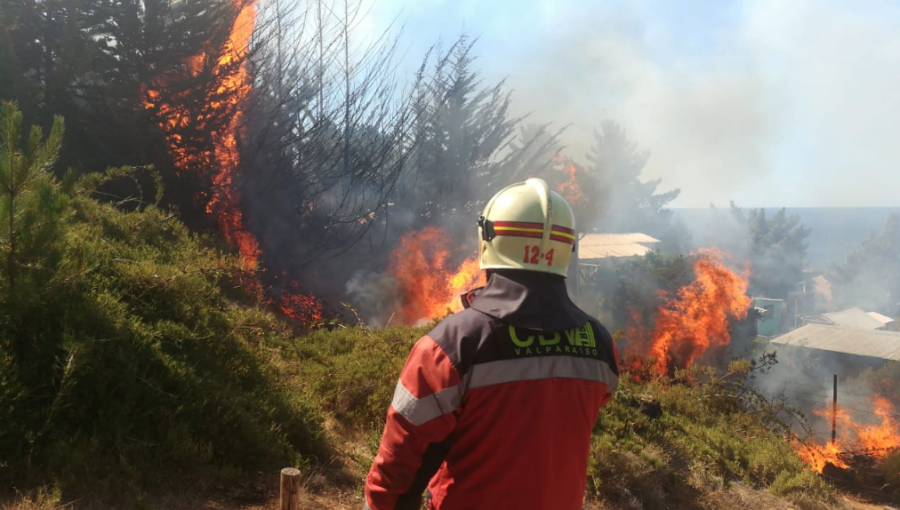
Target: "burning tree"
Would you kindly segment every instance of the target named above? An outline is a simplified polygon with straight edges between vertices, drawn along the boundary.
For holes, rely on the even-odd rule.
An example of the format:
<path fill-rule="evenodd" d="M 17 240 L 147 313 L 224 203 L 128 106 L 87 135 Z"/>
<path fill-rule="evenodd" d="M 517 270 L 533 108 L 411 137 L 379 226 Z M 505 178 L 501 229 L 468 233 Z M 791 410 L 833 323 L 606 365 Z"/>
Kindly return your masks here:
<path fill-rule="evenodd" d="M 745 318 L 749 311 L 751 303 L 746 293 L 748 270 L 739 275 L 725 266 L 722 254 L 712 250 L 700 251 L 694 264 L 695 280 L 677 290 L 675 294 L 662 293 L 665 302 L 656 311 L 656 321 L 652 333 L 644 328 L 643 319 L 638 311 L 632 310 L 632 320 L 628 332 L 629 343 L 635 344 L 634 348 L 629 347 L 629 353 L 656 359 L 656 371 L 662 375 L 670 375 L 677 368 L 687 368 L 705 357 L 708 351 L 713 352 L 728 346 L 731 341 L 731 327 L 735 321 Z"/>

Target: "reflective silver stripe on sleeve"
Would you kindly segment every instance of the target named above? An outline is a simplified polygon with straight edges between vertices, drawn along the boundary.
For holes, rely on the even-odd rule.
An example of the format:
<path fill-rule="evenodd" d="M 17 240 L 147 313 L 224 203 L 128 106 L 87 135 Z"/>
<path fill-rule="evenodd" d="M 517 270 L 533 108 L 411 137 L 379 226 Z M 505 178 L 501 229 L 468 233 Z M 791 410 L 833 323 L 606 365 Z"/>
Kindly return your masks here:
<path fill-rule="evenodd" d="M 371 509 L 368 504 L 367 500 L 365 500 L 363 510 L 371 510 Z"/>
<path fill-rule="evenodd" d="M 590 358 L 581 358 L 569 356 L 546 356 L 540 357 L 520 358 L 496 361 L 472 366 L 469 375 L 468 389 L 471 389 L 519 381 L 555 378 L 570 378 L 581 379 L 605 383 L 609 388 L 610 393 L 615 393 L 618 383 L 618 376 L 614 373 L 606 362 Z"/>
<path fill-rule="evenodd" d="M 431 420 L 454 411 L 459 407 L 461 401 L 463 389 L 462 385 L 457 385 L 418 399 L 403 386 L 402 382 L 398 380 L 391 405 L 398 413 L 402 415 L 414 426 L 419 426 Z"/>

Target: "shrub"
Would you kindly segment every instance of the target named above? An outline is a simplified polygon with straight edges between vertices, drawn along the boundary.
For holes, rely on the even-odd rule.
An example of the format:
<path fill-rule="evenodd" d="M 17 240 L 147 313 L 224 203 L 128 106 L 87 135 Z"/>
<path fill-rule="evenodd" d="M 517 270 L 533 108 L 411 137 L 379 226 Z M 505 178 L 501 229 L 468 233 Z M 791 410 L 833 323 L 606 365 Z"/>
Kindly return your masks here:
<path fill-rule="evenodd" d="M 123 169 L 60 184 L 49 174 L 61 141 L 61 120 L 44 143 L 40 131 L 34 129 L 25 148 L 19 148 L 21 117 L 11 104 L 5 104 L 0 123 L 0 214 L 13 233 L 0 231 L 4 248 L 0 256 L 0 418 L 0 483 L 25 479 L 62 487 L 64 492 L 95 490 L 139 492 L 147 487 L 209 475 L 229 476 L 263 466 L 274 469 L 301 462 L 300 455 L 322 453 L 321 426 L 316 407 L 281 380 L 272 347 L 288 345 L 293 334 L 285 325 L 255 306 L 226 299 L 223 290 L 235 286 L 241 273 L 236 259 L 223 256 L 205 240 L 191 234 L 170 212 L 142 202 L 131 213 L 89 197 L 106 179 L 124 174 Z"/>
<path fill-rule="evenodd" d="M 327 331 L 316 331 L 296 342 L 296 355 L 301 361 L 301 378 L 309 382 L 310 388 L 317 396 L 323 409 L 335 415 L 341 423 L 353 429 L 366 431 L 383 428 L 386 413 L 393 396 L 399 375 L 414 343 L 434 326 L 418 327 L 395 326 L 385 329 L 371 330 L 363 326 Z"/>
<path fill-rule="evenodd" d="M 885 474 L 885 481 L 895 488 L 900 487 L 900 448 L 895 448 L 879 461 L 878 466 L 881 471 Z"/>
<path fill-rule="evenodd" d="M 747 362 L 735 362 L 724 375 L 713 369 L 697 367 L 677 373 L 675 379 L 638 382 L 623 374 L 619 393 L 601 413 L 593 441 L 589 480 L 596 493 L 606 499 L 616 501 L 629 497 L 656 499 L 660 485 L 673 493 L 690 493 L 694 490 L 713 489 L 738 481 L 779 494 L 803 492 L 820 494 L 827 498 L 830 493 L 816 475 L 808 471 L 785 437 L 788 428 L 777 418 L 783 409 L 770 403 L 750 388 L 747 379 L 755 365 Z M 645 411 L 648 402 L 657 403 L 663 412 L 657 417 Z"/>

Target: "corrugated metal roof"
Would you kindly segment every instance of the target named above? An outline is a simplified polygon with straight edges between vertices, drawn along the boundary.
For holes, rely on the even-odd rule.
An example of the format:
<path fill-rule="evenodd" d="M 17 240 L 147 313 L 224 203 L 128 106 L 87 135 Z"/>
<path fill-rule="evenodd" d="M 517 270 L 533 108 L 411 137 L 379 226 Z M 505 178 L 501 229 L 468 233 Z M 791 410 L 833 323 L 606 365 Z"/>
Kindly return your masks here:
<path fill-rule="evenodd" d="M 771 343 L 776 344 L 803 347 L 841 353 L 878 358 L 889 360 L 900 361 L 900 332 L 895 332 L 813 324 L 808 324 L 800 328 L 773 339 Z"/>
<path fill-rule="evenodd" d="M 660 241 L 648 235 L 640 233 L 627 233 L 611 234 L 605 233 L 603 234 L 587 234 L 580 238 L 579 243 L 590 245 L 607 245 L 641 243 L 651 243 L 649 244 L 659 243 Z"/>
<path fill-rule="evenodd" d="M 883 324 L 887 324 L 892 322 L 896 319 L 877 313 L 878 312 L 869 312 L 866 314 L 877 320 Z"/>
<path fill-rule="evenodd" d="M 864 329 L 878 329 L 884 327 L 883 323 L 872 317 L 862 310 L 858 308 L 852 308 L 838 312 L 823 314 L 824 317 L 836 325 Z"/>
<path fill-rule="evenodd" d="M 621 257 L 642 256 L 651 251 L 651 247 L 644 245 L 660 243 L 660 241 L 647 235 L 639 233 L 628 233 L 624 234 L 587 234 L 578 240 L 578 257 L 582 260 L 600 259 L 614 257 Z"/>

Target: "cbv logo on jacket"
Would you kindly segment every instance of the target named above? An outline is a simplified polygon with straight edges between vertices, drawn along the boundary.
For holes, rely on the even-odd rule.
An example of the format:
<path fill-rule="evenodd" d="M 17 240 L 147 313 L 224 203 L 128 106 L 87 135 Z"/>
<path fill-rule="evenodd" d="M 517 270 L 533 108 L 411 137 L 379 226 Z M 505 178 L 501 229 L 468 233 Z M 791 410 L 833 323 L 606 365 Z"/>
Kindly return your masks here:
<path fill-rule="evenodd" d="M 542 333 L 523 331 L 511 325 L 508 328 L 510 339 L 514 347 L 515 356 L 556 355 L 597 356 L 596 341 L 591 323 L 587 322 L 583 326 L 559 332 L 548 332 Z"/>

